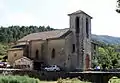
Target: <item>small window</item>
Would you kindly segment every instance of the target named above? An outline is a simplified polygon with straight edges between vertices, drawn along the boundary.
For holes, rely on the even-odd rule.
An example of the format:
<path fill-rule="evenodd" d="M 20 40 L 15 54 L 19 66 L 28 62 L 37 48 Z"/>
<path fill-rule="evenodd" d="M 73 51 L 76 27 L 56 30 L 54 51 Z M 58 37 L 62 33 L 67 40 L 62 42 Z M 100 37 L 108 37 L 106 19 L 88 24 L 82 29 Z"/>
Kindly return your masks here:
<path fill-rule="evenodd" d="M 34 58 L 38 59 L 39 57 L 38 58 L 39 52 L 40 51 L 36 50 L 36 57 Z"/>
<path fill-rule="evenodd" d="M 86 37 L 89 38 L 89 25 L 88 18 L 86 18 Z"/>
<path fill-rule="evenodd" d="M 53 47 L 52 52 L 52 56 L 50 57 L 55 58 L 55 49 Z"/>
<path fill-rule="evenodd" d="M 72 53 L 76 52 L 75 51 L 75 44 L 73 44 L 72 47 Z"/>
<path fill-rule="evenodd" d="M 14 57 L 18 56 L 17 55 L 17 53 L 14 53 Z"/>

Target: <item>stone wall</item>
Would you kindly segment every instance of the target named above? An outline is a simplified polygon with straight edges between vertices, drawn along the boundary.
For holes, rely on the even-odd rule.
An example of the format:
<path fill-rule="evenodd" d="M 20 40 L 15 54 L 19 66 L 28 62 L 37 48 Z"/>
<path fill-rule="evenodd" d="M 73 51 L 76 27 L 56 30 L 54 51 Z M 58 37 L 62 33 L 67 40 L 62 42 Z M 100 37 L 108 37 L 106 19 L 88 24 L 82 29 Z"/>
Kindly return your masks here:
<path fill-rule="evenodd" d="M 66 67 L 68 71 L 74 70 L 76 68 L 77 62 L 76 47 L 74 50 L 76 51 L 73 52 L 73 43 L 75 46 L 76 41 L 75 43 L 75 39 L 73 33 L 70 33 L 69 35 L 65 37 L 65 52 L 67 57 L 66 60 Z"/>
<path fill-rule="evenodd" d="M 65 39 L 57 39 L 53 40 L 48 40 L 48 45 L 47 43 L 48 47 L 46 51 L 47 53 L 47 55 L 46 60 L 47 58 L 47 63 L 50 65 L 57 65 L 63 68 L 65 67 L 65 64 L 64 64 L 66 60 L 65 49 Z M 55 55 L 56 56 L 52 57 L 52 52 L 53 48 L 55 51 Z"/>
<path fill-rule="evenodd" d="M 8 50 L 8 55 L 9 53 L 8 57 L 8 61 L 10 65 L 13 65 L 14 62 L 16 62 L 14 61 L 23 57 L 23 49 L 22 48 L 18 48 L 14 49 L 14 48 L 10 50 Z"/>
<path fill-rule="evenodd" d="M 31 57 L 33 59 L 40 60 L 42 55 L 41 48 L 42 43 L 44 43 L 44 41 L 36 40 L 32 41 L 30 41 L 29 46 L 30 46 L 29 51 L 30 53 L 29 57 Z M 36 52 L 38 49 L 38 58 L 36 58 Z"/>

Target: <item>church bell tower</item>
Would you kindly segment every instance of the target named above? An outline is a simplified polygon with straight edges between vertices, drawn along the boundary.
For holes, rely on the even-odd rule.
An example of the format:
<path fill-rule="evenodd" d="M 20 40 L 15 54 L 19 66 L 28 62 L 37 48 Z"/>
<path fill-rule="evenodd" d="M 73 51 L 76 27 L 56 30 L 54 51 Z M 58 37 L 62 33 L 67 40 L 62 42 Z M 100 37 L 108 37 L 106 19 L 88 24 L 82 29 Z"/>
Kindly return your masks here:
<path fill-rule="evenodd" d="M 82 71 L 87 70 L 90 68 L 91 68 L 91 19 L 93 18 L 84 12 L 80 10 L 75 12 L 74 12 L 70 14 L 68 14 L 70 18 L 70 29 L 73 33 L 74 37 L 73 35 L 74 38 L 76 51 L 75 50 L 76 57 L 76 61 L 77 61 L 76 65 L 76 69 L 79 70 L 84 70 Z"/>

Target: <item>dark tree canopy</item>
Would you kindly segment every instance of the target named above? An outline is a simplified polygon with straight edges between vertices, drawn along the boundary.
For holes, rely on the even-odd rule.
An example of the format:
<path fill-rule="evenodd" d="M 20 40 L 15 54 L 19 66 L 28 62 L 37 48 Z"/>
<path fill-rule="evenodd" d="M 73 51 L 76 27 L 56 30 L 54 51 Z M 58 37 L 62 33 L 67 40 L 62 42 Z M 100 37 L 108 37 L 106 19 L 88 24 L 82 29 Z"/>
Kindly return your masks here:
<path fill-rule="evenodd" d="M 44 27 L 46 26 L 38 26 L 40 27 L 36 26 L 11 26 L 7 27 L 0 27 L 0 42 L 6 43 L 15 42 L 19 39 L 31 33 L 41 32 L 46 31 L 55 30 L 52 28 L 49 27 L 51 26 Z"/>

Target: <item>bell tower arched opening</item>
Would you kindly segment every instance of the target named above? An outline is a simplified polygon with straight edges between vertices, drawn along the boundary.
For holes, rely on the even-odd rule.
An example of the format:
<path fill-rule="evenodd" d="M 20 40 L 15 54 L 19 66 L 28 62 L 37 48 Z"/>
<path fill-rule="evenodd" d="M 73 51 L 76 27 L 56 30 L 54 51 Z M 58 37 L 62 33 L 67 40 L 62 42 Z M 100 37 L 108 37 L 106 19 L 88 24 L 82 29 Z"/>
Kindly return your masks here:
<path fill-rule="evenodd" d="M 76 33 L 79 33 L 79 29 L 80 31 L 79 26 L 79 20 L 80 22 L 79 17 L 76 17 L 75 21 Z"/>
<path fill-rule="evenodd" d="M 87 22 L 89 22 L 87 17 L 86 19 L 86 37 L 89 38 L 89 23 Z"/>

